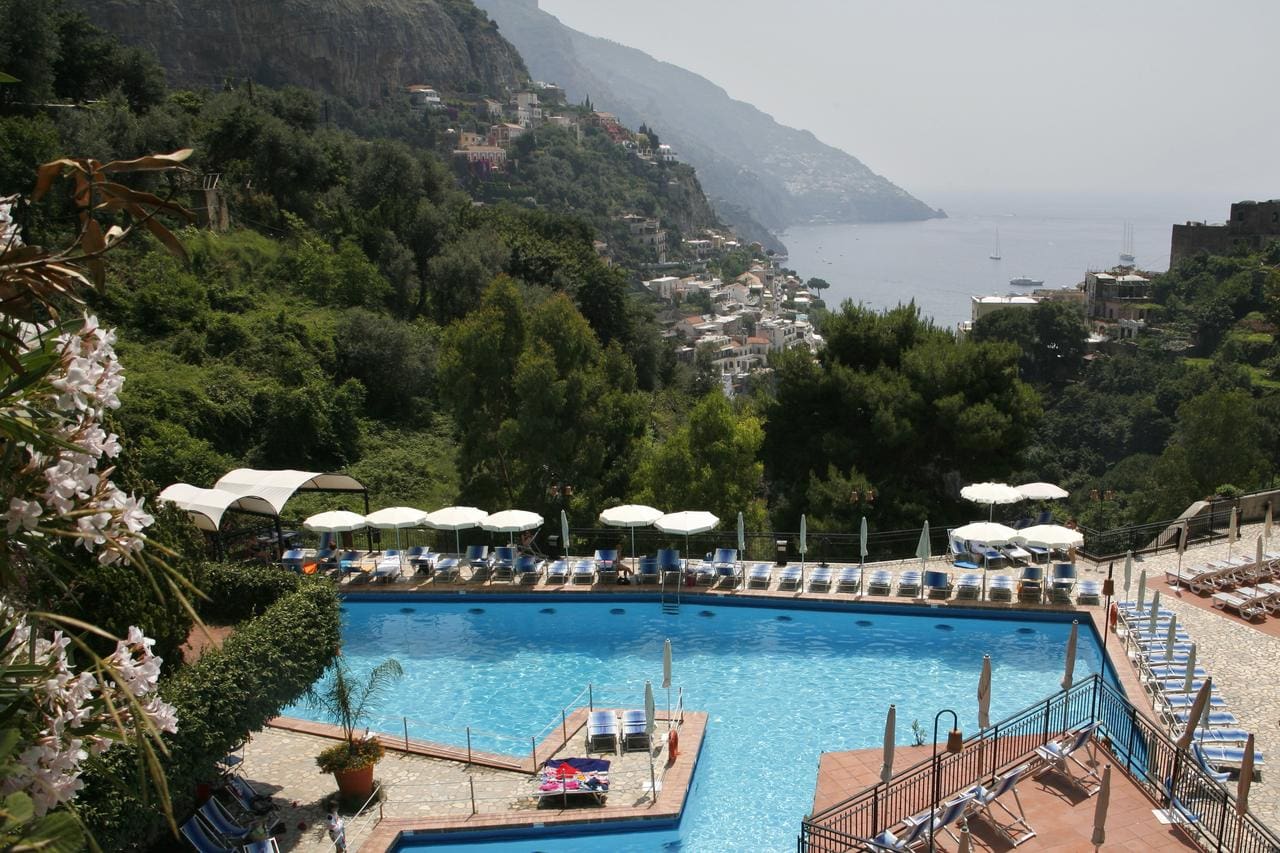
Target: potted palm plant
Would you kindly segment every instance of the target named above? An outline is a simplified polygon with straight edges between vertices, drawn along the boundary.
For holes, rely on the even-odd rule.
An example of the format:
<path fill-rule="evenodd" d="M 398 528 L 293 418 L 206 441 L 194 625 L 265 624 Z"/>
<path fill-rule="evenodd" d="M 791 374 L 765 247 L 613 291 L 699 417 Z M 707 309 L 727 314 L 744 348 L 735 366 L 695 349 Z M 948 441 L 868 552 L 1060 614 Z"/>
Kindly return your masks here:
<path fill-rule="evenodd" d="M 392 657 L 375 667 L 362 680 L 339 655 L 329 676 L 310 691 L 309 700 L 313 707 L 324 712 L 342 728 L 344 740 L 324 750 L 316 758 L 320 771 L 334 774 L 342 799 L 362 803 L 371 796 L 373 789 L 373 769 L 384 753 L 381 743 L 373 736 L 357 736 L 356 731 L 366 720 L 376 704 L 393 682 L 403 675 L 402 666 Z"/>

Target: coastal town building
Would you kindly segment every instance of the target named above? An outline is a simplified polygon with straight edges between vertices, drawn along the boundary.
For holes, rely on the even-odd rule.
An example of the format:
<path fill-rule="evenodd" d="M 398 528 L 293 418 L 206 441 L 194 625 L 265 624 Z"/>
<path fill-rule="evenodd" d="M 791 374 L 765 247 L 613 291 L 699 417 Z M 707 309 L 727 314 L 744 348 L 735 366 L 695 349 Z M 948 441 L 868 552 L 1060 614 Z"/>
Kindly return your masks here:
<path fill-rule="evenodd" d="M 406 87 L 409 97 L 411 111 L 416 113 L 431 110 L 444 110 L 445 106 L 439 93 L 432 87 L 421 84 L 416 84 Z"/>
<path fill-rule="evenodd" d="M 1129 334 L 1145 325 L 1149 313 L 1157 307 L 1152 301 L 1152 283 L 1150 278 L 1122 268 L 1112 272 L 1087 272 L 1084 284 L 1086 316 L 1094 330 L 1109 337 L 1119 337 L 1120 324 L 1124 322 Z"/>
<path fill-rule="evenodd" d="M 1273 240 L 1280 240 L 1280 198 L 1262 202 L 1248 200 L 1232 203 L 1227 223 L 1210 225 L 1203 222 L 1189 222 L 1172 226 L 1170 260 L 1171 265 L 1199 253 L 1225 255 L 1237 250 L 1256 251 L 1263 249 Z"/>

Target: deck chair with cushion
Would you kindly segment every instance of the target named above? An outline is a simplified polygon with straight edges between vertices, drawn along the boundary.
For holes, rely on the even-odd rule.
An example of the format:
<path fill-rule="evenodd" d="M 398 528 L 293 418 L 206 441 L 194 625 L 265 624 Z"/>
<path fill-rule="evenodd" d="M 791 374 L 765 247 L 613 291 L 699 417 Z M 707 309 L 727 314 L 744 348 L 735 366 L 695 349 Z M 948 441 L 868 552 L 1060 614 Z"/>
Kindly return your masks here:
<path fill-rule="evenodd" d="M 567 582 L 569 578 L 571 569 L 569 564 L 565 559 L 560 559 L 552 562 L 548 567 L 546 573 L 546 582 L 548 585 L 557 584 L 563 584 Z"/>
<path fill-rule="evenodd" d="M 756 563 L 750 569 L 748 575 L 748 586 L 752 588 L 768 588 L 772 582 L 772 567 L 767 563 Z"/>
<path fill-rule="evenodd" d="M 607 751 L 616 753 L 619 745 L 619 729 L 617 719 L 613 711 L 604 710 L 590 712 L 587 723 L 586 749 L 589 754 L 595 747 L 599 751 L 604 751 L 607 745 Z"/>
<path fill-rule="evenodd" d="M 495 548 L 491 566 L 492 570 L 492 577 L 494 581 L 510 582 L 514 581 L 514 572 L 516 557 L 516 549 L 512 546 L 501 546 Z"/>
<path fill-rule="evenodd" d="M 658 570 L 663 584 L 680 583 L 683 578 L 683 564 L 680 557 L 680 551 L 676 549 L 664 548 L 657 551 Z"/>
<path fill-rule="evenodd" d="M 1015 847 L 1036 836 L 1035 830 L 1029 825 L 1017 791 L 1017 782 L 1029 773 L 1031 764 L 1024 764 L 1011 770 L 994 780 L 991 789 L 979 784 L 972 789 L 973 801 L 970 810 L 972 816 L 981 818 L 991 825 Z M 1008 793 L 1012 793 L 1017 809 L 1016 813 L 1000 800 Z M 993 813 L 993 806 L 998 808 L 1010 821 L 1005 823 Z"/>
<path fill-rule="evenodd" d="M 338 567 L 342 575 L 345 575 L 361 571 L 362 560 L 359 552 L 353 550 L 342 553 L 337 559 Z"/>
<path fill-rule="evenodd" d="M 371 579 L 390 582 L 399 578 L 403 572 L 404 564 L 400 552 L 394 549 L 387 551 L 378 559 L 372 572 Z"/>
<path fill-rule="evenodd" d="M 237 823 L 216 798 L 211 797 L 199 808 L 198 813 L 203 820 L 221 837 L 228 840 L 236 840 L 243 839 L 251 833 L 252 827 L 243 826 Z"/>
<path fill-rule="evenodd" d="M 803 569 L 798 566 L 785 566 L 779 574 L 779 590 L 800 590 L 803 586 Z"/>
<path fill-rule="evenodd" d="M 898 580 L 897 587 L 897 592 L 898 596 L 915 598 L 921 594 L 921 588 L 922 575 L 920 571 L 916 570 L 908 570 L 902 572 Z"/>
<path fill-rule="evenodd" d="M 987 600 L 1008 602 L 1012 601 L 1015 593 L 1015 585 L 1013 579 L 1007 575 L 995 575 L 987 578 Z"/>
<path fill-rule="evenodd" d="M 223 843 L 216 840 L 213 832 L 198 816 L 194 815 L 180 826 L 181 833 L 198 853 L 236 853 L 236 848 L 227 846 Z"/>
<path fill-rule="evenodd" d="M 656 557 L 644 556 L 639 558 L 635 575 L 634 580 L 636 584 L 656 584 L 659 577 L 658 565 Z"/>
<path fill-rule="evenodd" d="M 1082 750 L 1092 758 L 1093 736 L 1099 725 L 1095 722 L 1069 734 L 1066 738 L 1049 742 L 1037 749 L 1036 754 L 1045 764 L 1045 769 L 1053 768 L 1057 770 L 1083 789 L 1091 796 L 1099 790 L 1101 781 L 1096 770 L 1075 756 Z M 1070 770 L 1070 765 L 1074 765 L 1082 771 L 1082 775 L 1078 776 Z M 1097 784 L 1091 788 L 1090 781 Z"/>
<path fill-rule="evenodd" d="M 743 565 L 738 559 L 738 550 L 730 548 L 718 548 L 714 554 L 712 561 L 717 577 L 721 579 L 729 578 L 735 586 L 741 578 Z"/>
<path fill-rule="evenodd" d="M 949 538 L 949 543 L 950 549 L 949 556 L 954 567 L 964 570 L 976 570 L 980 567 L 979 563 L 974 561 L 971 554 L 963 541 L 953 539 Z"/>
<path fill-rule="evenodd" d="M 818 590 L 825 591 L 830 591 L 833 577 L 833 573 L 830 567 L 820 565 L 811 570 L 809 584 L 809 590 L 814 591 Z"/>
<path fill-rule="evenodd" d="M 590 585 L 594 584 L 596 580 L 596 565 L 593 560 L 587 559 L 583 559 L 575 562 L 571 570 L 571 577 L 570 581 L 571 585 L 585 584 Z"/>
<path fill-rule="evenodd" d="M 975 600 L 980 598 L 982 594 L 982 576 L 972 572 L 961 575 L 955 583 L 956 597 L 959 600 Z"/>
<path fill-rule="evenodd" d="M 1213 767 L 1208 760 L 1200 744 L 1193 742 L 1191 749 L 1192 755 L 1197 767 L 1215 782 L 1226 783 L 1230 777 L 1229 773 L 1220 771 Z"/>
<path fill-rule="evenodd" d="M 1054 563 L 1052 571 L 1052 578 L 1050 590 L 1052 601 L 1059 603 L 1070 603 L 1072 593 L 1075 589 L 1077 581 L 1076 566 L 1072 563 Z"/>
<path fill-rule="evenodd" d="M 457 582 L 461 577 L 461 558 L 456 555 L 443 555 L 434 560 L 433 582 Z"/>
<path fill-rule="evenodd" d="M 1078 582 L 1076 599 L 1078 604 L 1097 604 L 1101 602 L 1102 594 L 1102 585 L 1096 580 L 1085 579 Z"/>
<path fill-rule="evenodd" d="M 861 582 L 862 571 L 859 567 L 851 566 L 841 570 L 837 578 L 836 585 L 837 592 L 843 592 L 854 593 L 858 592 Z"/>
<path fill-rule="evenodd" d="M 954 589 L 950 574 L 942 571 L 925 571 L 923 577 L 923 587 L 927 598 L 949 599 Z"/>
<path fill-rule="evenodd" d="M 892 572 L 887 570 L 874 570 L 866 580 L 865 591 L 867 595 L 887 596 L 891 594 L 894 580 Z"/>
<path fill-rule="evenodd" d="M 533 555 L 520 555 L 516 560 L 513 569 L 513 581 L 518 584 L 536 584 L 541 577 L 542 563 L 541 559 Z"/>
<path fill-rule="evenodd" d="M 489 579 L 492 566 L 488 546 L 482 545 L 468 545 L 465 560 L 472 570 L 471 581 L 482 582 Z"/>
<path fill-rule="evenodd" d="M 430 575 L 433 569 L 435 560 L 438 555 L 431 552 L 428 547 L 420 546 L 414 546 L 407 551 L 407 559 L 415 574 Z"/>
<path fill-rule="evenodd" d="M 599 549 L 595 551 L 593 559 L 595 572 L 600 583 L 608 584 L 618 582 L 618 551 L 614 549 Z"/>
<path fill-rule="evenodd" d="M 1024 566 L 1018 584 L 1018 600 L 1022 603 L 1040 603 L 1043 598 L 1043 568 L 1038 566 Z"/>
<path fill-rule="evenodd" d="M 282 564 L 285 569 L 298 573 L 302 573 L 304 564 L 308 558 L 307 550 L 299 548 L 297 549 L 291 549 L 285 552 L 282 557 Z"/>
<path fill-rule="evenodd" d="M 644 710 L 628 710 L 622 712 L 621 726 L 622 748 L 624 752 L 632 750 L 649 750 L 651 746 L 650 737 L 647 730 L 647 718 Z"/>
<path fill-rule="evenodd" d="M 688 570 L 694 575 L 696 584 L 709 587 L 714 585 L 718 581 L 716 569 L 710 561 L 704 560 L 700 560 Z"/>

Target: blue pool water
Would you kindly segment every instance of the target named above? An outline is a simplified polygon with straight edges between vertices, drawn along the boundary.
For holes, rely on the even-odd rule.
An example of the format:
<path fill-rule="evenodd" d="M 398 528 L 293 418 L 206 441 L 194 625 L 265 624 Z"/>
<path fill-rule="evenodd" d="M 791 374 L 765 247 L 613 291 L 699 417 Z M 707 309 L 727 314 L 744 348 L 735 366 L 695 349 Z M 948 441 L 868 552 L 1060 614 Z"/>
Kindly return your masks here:
<path fill-rule="evenodd" d="M 967 735 L 976 730 L 976 687 L 984 653 L 993 661 L 992 720 L 999 720 L 1059 690 L 1070 622 L 960 617 L 954 610 L 937 616 L 878 606 L 861 611 L 731 606 L 718 599 L 686 600 L 678 616 L 665 615 L 653 599 L 497 601 L 484 597 L 392 601 L 377 599 L 344 603 L 344 655 L 356 670 L 366 670 L 391 655 L 399 659 L 407 673 L 380 707 L 372 729 L 401 734 L 407 717 L 410 736 L 465 746 L 465 726 L 472 726 L 474 748 L 526 757 L 530 743 L 590 681 L 599 705 L 643 707 L 644 680 L 652 680 L 660 709 L 667 699 L 661 689 L 663 640 L 672 639 L 675 684 L 684 688 L 686 707 L 709 712 L 709 727 L 685 815 L 678 830 L 641 838 L 642 849 L 705 851 L 793 849 L 801 818 L 811 809 L 819 753 L 879 746 L 888 704 L 897 704 L 897 742 L 912 744 L 912 722 L 918 720 L 930 736 L 936 711 L 953 707 Z M 1101 671 L 1103 658 L 1091 630 L 1080 631 L 1075 678 Z M 468 846 L 465 850 L 572 851 L 580 839 L 556 838 L 504 847 Z M 285 712 L 303 718 L 323 719 L 300 704 Z"/>

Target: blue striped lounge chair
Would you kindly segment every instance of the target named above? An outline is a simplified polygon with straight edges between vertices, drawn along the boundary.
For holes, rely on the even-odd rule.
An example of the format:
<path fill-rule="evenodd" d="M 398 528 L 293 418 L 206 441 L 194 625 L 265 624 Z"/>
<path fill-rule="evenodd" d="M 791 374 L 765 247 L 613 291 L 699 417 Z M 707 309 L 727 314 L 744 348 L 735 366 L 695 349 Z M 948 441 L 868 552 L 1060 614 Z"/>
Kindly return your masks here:
<path fill-rule="evenodd" d="M 516 556 L 516 549 L 511 546 L 502 546 L 495 548 L 492 563 L 492 573 L 494 581 L 513 582 Z"/>
<path fill-rule="evenodd" d="M 970 810 L 973 804 L 973 794 L 963 794 L 941 804 L 936 811 L 926 811 L 910 817 L 906 818 L 904 822 L 908 828 L 919 825 L 925 825 L 935 837 L 940 830 L 945 832 L 958 844 L 960 839 L 951 831 L 950 827 L 962 818 L 966 812 Z"/>
<path fill-rule="evenodd" d="M 245 814 L 264 814 L 275 809 L 270 796 L 255 789 L 246 779 L 235 773 L 227 773 L 223 778 L 223 792 L 227 794 Z"/>
<path fill-rule="evenodd" d="M 803 569 L 798 566 L 785 566 L 779 574 L 779 589 L 800 590 L 803 585 Z"/>
<path fill-rule="evenodd" d="M 618 551 L 614 549 L 597 549 L 594 555 L 594 568 L 600 583 L 616 583 L 618 578 Z"/>
<path fill-rule="evenodd" d="M 465 560 L 472 570 L 471 581 L 482 582 L 488 579 L 490 575 L 492 564 L 488 551 L 488 546 L 482 545 L 468 545 Z"/>
<path fill-rule="evenodd" d="M 196 815 L 194 815 L 180 826 L 181 833 L 198 853 L 236 853 L 237 848 L 227 846 L 223 843 L 215 840 L 215 833 Z"/>
<path fill-rule="evenodd" d="M 596 579 L 596 570 L 594 561 L 589 559 L 582 559 L 575 562 L 572 567 L 570 581 L 571 585 L 583 584 L 590 585 L 594 583 Z"/>
<path fill-rule="evenodd" d="M 727 578 L 731 585 L 736 585 L 741 580 L 743 567 L 738 558 L 738 550 L 729 548 L 718 548 L 715 553 L 712 560 L 718 579 L 722 582 Z"/>
<path fill-rule="evenodd" d="M 1024 561 L 1029 561 L 1033 558 L 1033 553 L 1020 545 L 1013 543 L 1008 543 L 996 549 L 1003 555 L 1003 557 L 1013 563 L 1020 563 Z"/>
<path fill-rule="evenodd" d="M 337 559 L 339 570 L 344 576 L 348 574 L 361 571 L 361 556 L 357 551 L 351 550 L 342 553 Z"/>
<path fill-rule="evenodd" d="M 590 711 L 587 722 L 586 750 L 589 754 L 594 748 L 598 751 L 606 751 L 602 748 L 607 746 L 609 752 L 617 752 L 619 744 L 619 728 L 617 718 L 613 711 L 608 710 Z"/>
<path fill-rule="evenodd" d="M 517 558 L 513 570 L 513 578 L 514 582 L 521 585 L 526 584 L 536 584 L 541 577 L 542 561 L 534 555 L 522 555 Z"/>
<path fill-rule="evenodd" d="M 770 564 L 766 563 L 755 563 L 748 572 L 748 586 L 752 588 L 768 588 L 772 582 L 772 568 Z"/>
<path fill-rule="evenodd" d="M 810 575 L 809 586 L 810 591 L 822 590 L 823 591 L 830 591 L 833 577 L 833 570 L 828 566 L 819 565 L 812 570 Z"/>
<path fill-rule="evenodd" d="M 954 587 L 950 574 L 943 571 L 925 571 L 923 577 L 923 586 L 926 597 L 936 599 L 949 599 L 954 589 Z"/>
<path fill-rule="evenodd" d="M 301 573 L 306 559 L 306 550 L 300 549 L 291 549 L 285 552 L 282 557 L 282 564 L 285 569 L 292 571 L 296 573 Z"/>
<path fill-rule="evenodd" d="M 211 797 L 199 808 L 198 813 L 203 820 L 221 837 L 228 840 L 235 840 L 244 839 L 252 831 L 252 827 L 243 826 L 237 823 L 216 798 Z"/>
<path fill-rule="evenodd" d="M 973 804 L 970 810 L 973 816 L 981 818 L 991 825 L 1015 847 L 1037 835 L 1028 822 L 1017 792 L 1017 783 L 1030 772 L 1030 764 L 1024 764 L 1007 772 L 995 780 L 990 789 L 980 784 L 972 788 Z M 1001 799 L 1011 791 L 1018 811 L 1010 809 Z M 999 808 L 1008 821 L 1002 820 L 993 813 L 993 806 Z"/>
<path fill-rule="evenodd" d="M 1192 707 L 1197 695 L 1193 693 L 1186 694 L 1182 693 L 1158 693 L 1155 698 L 1171 713 L 1176 713 L 1184 710 L 1189 711 Z M 1215 709 L 1221 710 L 1226 708 L 1226 701 L 1214 689 L 1209 698 L 1209 706 L 1211 711 Z"/>
<path fill-rule="evenodd" d="M 897 594 L 901 597 L 910 597 L 914 598 L 919 596 L 921 592 L 922 575 L 920 571 L 916 570 L 908 570 L 903 572 L 899 577 L 897 585 Z"/>
<path fill-rule="evenodd" d="M 953 566 L 958 569 L 969 570 L 976 570 L 980 568 L 979 563 L 974 561 L 971 554 L 965 544 L 961 541 L 949 538 L 950 551 L 950 555 Z"/>
<path fill-rule="evenodd" d="M 1035 754 L 1045 763 L 1046 767 L 1056 769 L 1091 795 L 1099 790 L 1101 780 L 1093 766 L 1079 760 L 1074 754 L 1082 750 L 1092 752 L 1093 737 L 1099 725 L 1095 722 L 1071 733 L 1063 739 L 1052 741 L 1038 748 Z M 1082 770 L 1082 775 L 1078 776 L 1072 772 L 1070 764 Z M 1098 785 L 1092 788 L 1090 780 Z"/>
<path fill-rule="evenodd" d="M 280 853 L 278 843 L 274 837 L 269 837 L 262 840 L 248 842 L 242 849 L 242 853 Z"/>
<path fill-rule="evenodd" d="M 1077 573 L 1076 566 L 1072 563 L 1055 563 L 1052 568 L 1052 578 L 1050 588 L 1051 600 L 1060 603 L 1069 603 L 1077 583 Z"/>
<path fill-rule="evenodd" d="M 692 571 L 695 577 L 695 582 L 699 585 L 711 587 L 718 581 L 717 571 L 713 563 L 708 560 L 702 560 L 692 567 Z"/>
<path fill-rule="evenodd" d="M 1013 600 L 1015 589 L 1013 579 L 1007 575 L 995 575 L 987 578 L 987 594 L 988 600 L 1009 602 Z"/>
<path fill-rule="evenodd" d="M 683 580 L 683 566 L 678 549 L 663 548 L 657 552 L 657 558 L 658 570 L 664 585 L 673 583 L 678 584 Z"/>
<path fill-rule="evenodd" d="M 1238 745 L 1242 746 L 1247 743 L 1249 732 L 1243 728 L 1231 727 L 1207 728 L 1197 728 L 1193 735 L 1194 741 L 1208 745 L 1212 744 L 1223 745 Z"/>
<path fill-rule="evenodd" d="M 651 741 L 647 729 L 647 718 L 644 710 L 627 710 L 622 712 L 621 725 L 622 751 L 626 752 L 632 750 L 651 750 Z"/>
<path fill-rule="evenodd" d="M 433 582 L 457 582 L 461 577 L 461 558 L 456 555 L 443 555 L 435 560 L 433 575 Z"/>
<path fill-rule="evenodd" d="M 638 584 L 656 584 L 659 578 L 658 565 L 656 557 L 644 556 L 639 558 L 634 580 Z"/>
<path fill-rule="evenodd" d="M 1097 580 L 1085 579 L 1079 581 L 1077 587 L 1076 599 L 1078 604 L 1095 604 L 1100 603 L 1102 596 L 1102 585 Z"/>
<path fill-rule="evenodd" d="M 1229 773 L 1215 769 L 1205 750 L 1199 743 L 1192 742 L 1191 752 L 1196 766 L 1212 780 L 1219 783 L 1226 783 L 1230 777 Z M 1243 750 L 1239 751 L 1243 756 Z"/>
<path fill-rule="evenodd" d="M 403 571 L 404 565 L 401 553 L 397 550 L 391 549 L 383 553 L 376 562 L 371 579 L 390 582 L 399 578 Z"/>
<path fill-rule="evenodd" d="M 433 569 L 435 560 L 438 555 L 432 553 L 428 547 L 420 546 L 414 546 L 407 551 L 407 559 L 416 574 L 430 575 Z"/>
<path fill-rule="evenodd" d="M 892 572 L 887 570 L 874 570 L 866 580 L 865 591 L 867 595 L 887 596 L 891 594 L 894 580 Z"/>
<path fill-rule="evenodd" d="M 836 586 L 837 592 L 844 592 L 855 593 L 859 590 L 861 583 L 862 571 L 860 567 L 852 566 L 842 569 L 837 577 Z"/>
<path fill-rule="evenodd" d="M 570 574 L 570 567 L 568 562 L 563 559 L 553 561 L 548 567 L 546 574 L 546 582 L 548 585 L 555 584 L 563 584 L 568 581 Z"/>
<path fill-rule="evenodd" d="M 1018 584 L 1018 602 L 1023 603 L 1039 603 L 1043 600 L 1044 592 L 1044 571 L 1042 567 L 1036 566 L 1024 566 Z"/>
<path fill-rule="evenodd" d="M 957 580 L 955 585 L 957 599 L 975 600 L 980 598 L 982 594 L 982 576 L 973 572 L 968 572 L 961 575 Z"/>

